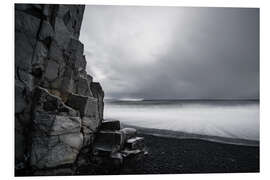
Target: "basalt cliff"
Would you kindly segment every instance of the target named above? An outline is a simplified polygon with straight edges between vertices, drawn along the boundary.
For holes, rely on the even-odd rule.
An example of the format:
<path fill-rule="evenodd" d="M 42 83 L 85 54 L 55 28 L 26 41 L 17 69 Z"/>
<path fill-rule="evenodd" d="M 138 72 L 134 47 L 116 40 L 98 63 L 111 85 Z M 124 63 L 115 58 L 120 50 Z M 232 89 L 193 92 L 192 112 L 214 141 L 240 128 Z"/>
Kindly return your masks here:
<path fill-rule="evenodd" d="M 112 121 L 103 120 L 104 99 L 104 93 L 101 86 L 98 82 L 93 82 L 93 78 L 86 72 L 86 60 L 84 54 L 84 46 L 79 40 L 80 31 L 85 5 L 15 4 L 15 119 L 15 175 L 66 175 L 79 174 L 81 166 L 89 169 L 89 174 L 95 174 L 97 169 L 118 168 L 126 162 L 141 159 L 145 155 L 143 137 L 136 137 L 136 130 L 131 128 L 121 128 L 120 122 L 116 120 Z"/>

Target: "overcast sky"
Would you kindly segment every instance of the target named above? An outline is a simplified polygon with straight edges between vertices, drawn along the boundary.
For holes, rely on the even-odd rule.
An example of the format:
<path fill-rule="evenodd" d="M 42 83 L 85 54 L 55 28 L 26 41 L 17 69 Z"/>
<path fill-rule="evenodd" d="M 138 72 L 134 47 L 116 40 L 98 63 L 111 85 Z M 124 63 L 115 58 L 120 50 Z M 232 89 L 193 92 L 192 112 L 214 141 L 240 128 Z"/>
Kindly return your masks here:
<path fill-rule="evenodd" d="M 259 9 L 235 8 L 194 8 L 172 7 L 114 6 L 86 6 L 81 31 L 80 39 L 84 44 L 85 53 L 87 61 L 87 71 L 94 77 L 94 81 L 99 81 L 104 89 L 106 98 L 135 98 L 158 99 L 237 98 L 259 98 Z"/>

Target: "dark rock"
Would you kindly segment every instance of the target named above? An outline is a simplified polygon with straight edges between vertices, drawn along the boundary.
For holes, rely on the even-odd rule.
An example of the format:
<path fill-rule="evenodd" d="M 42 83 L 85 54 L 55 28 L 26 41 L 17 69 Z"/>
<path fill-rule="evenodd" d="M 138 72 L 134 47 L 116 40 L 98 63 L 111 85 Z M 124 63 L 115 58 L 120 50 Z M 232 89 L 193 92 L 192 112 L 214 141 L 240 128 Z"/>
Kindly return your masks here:
<path fill-rule="evenodd" d="M 25 93 L 24 95 L 24 90 L 25 86 L 20 82 L 18 81 L 15 85 L 15 113 L 20 113 L 26 108 L 27 104 L 27 103 L 24 97 Z"/>
<path fill-rule="evenodd" d="M 65 138 L 57 136 L 34 136 L 32 140 L 32 145 L 31 149 L 32 149 L 31 153 L 30 164 L 33 167 L 40 169 L 55 167 L 61 165 L 74 163 L 76 159 L 82 144 L 83 139 L 81 134 L 79 133 L 73 133 L 75 134 L 70 134 L 69 137 Z"/>
<path fill-rule="evenodd" d="M 28 36 L 32 36 L 30 37 L 35 38 L 37 36 L 40 26 L 41 19 L 40 19 L 36 17 L 20 11 L 15 11 L 15 29 L 26 34 Z"/>
<path fill-rule="evenodd" d="M 103 119 L 104 101 L 103 103 L 104 93 L 100 84 L 95 82 L 92 82 L 90 87 L 94 97 L 97 98 L 98 102 L 99 116 L 100 119 Z"/>
<path fill-rule="evenodd" d="M 76 93 L 84 96 L 88 96 L 92 97 L 93 96 L 91 90 L 87 79 L 81 76 L 79 76 L 77 81 L 76 84 L 77 84 L 76 89 Z"/>
<path fill-rule="evenodd" d="M 110 157 L 111 157 L 111 162 L 114 167 L 119 168 L 122 166 L 123 162 L 123 158 L 121 153 L 112 153 Z"/>
<path fill-rule="evenodd" d="M 124 140 L 125 141 L 126 141 L 131 138 L 136 136 L 137 132 L 136 129 L 132 128 L 124 128 L 119 131 L 123 134 Z"/>
<path fill-rule="evenodd" d="M 59 64 L 52 60 L 49 60 L 47 63 L 47 65 L 46 70 L 44 75 L 47 80 L 51 81 L 55 80 L 58 76 L 59 68 Z"/>
<path fill-rule="evenodd" d="M 29 89 L 27 90 L 32 91 L 33 89 L 34 83 L 34 79 L 33 75 L 28 72 L 23 70 L 19 68 L 18 68 L 16 73 L 17 73 L 18 78 L 17 79 L 19 80 L 16 80 L 15 85 L 18 84 L 23 83 L 26 89 Z"/>
<path fill-rule="evenodd" d="M 83 131 L 83 147 L 89 147 L 89 145 L 92 145 L 94 140 L 94 134 L 92 133 L 88 133 L 87 131 L 87 133 Z"/>
<path fill-rule="evenodd" d="M 41 69 L 45 69 L 42 67 L 44 66 L 44 62 L 47 57 L 48 51 L 47 47 L 40 41 L 37 41 L 34 52 L 32 62 L 32 66 L 39 66 L 43 68 Z"/>
<path fill-rule="evenodd" d="M 33 122 L 34 129 L 32 136 L 31 156 L 30 161 L 30 165 L 36 168 L 40 169 L 53 167 L 66 164 L 70 164 L 74 163 L 79 152 L 83 144 L 83 136 L 80 132 L 81 126 L 81 120 L 79 117 L 65 116 L 59 116 L 52 114 L 46 114 L 36 113 Z"/>
<path fill-rule="evenodd" d="M 95 156 L 110 157 L 113 152 L 117 150 L 112 150 L 108 148 L 104 148 L 100 146 L 101 147 L 96 146 L 93 151 L 93 155 Z"/>
<path fill-rule="evenodd" d="M 109 130 L 113 131 L 116 130 L 120 130 L 121 127 L 120 122 L 119 120 L 113 120 L 111 121 L 103 121 L 100 127 L 100 130 Z"/>
<path fill-rule="evenodd" d="M 88 74 L 87 75 L 87 79 L 90 86 L 93 81 L 93 77 Z"/>
<path fill-rule="evenodd" d="M 135 129 L 126 129 L 120 130 L 120 121 L 102 123 L 101 131 L 98 132 L 103 118 L 104 102 L 103 104 L 104 93 L 100 84 L 93 81 L 92 76 L 88 75 L 86 71 L 86 62 L 84 54 L 84 46 L 79 40 L 80 31 L 84 10 L 84 5 L 29 4 L 16 4 L 15 7 L 15 149 L 15 164 L 16 174 L 53 175 L 70 175 L 74 173 L 78 167 L 87 164 L 91 164 L 91 160 L 96 161 L 102 164 L 106 164 L 110 167 L 120 167 L 123 162 L 123 154 L 118 152 L 124 148 L 125 141 L 136 134 Z M 141 148 L 140 142 L 126 143 L 131 148 Z M 83 159 L 88 155 L 87 161 Z"/>
<path fill-rule="evenodd" d="M 44 40 L 47 38 L 53 38 L 54 34 L 54 32 L 53 28 L 49 22 L 44 20 L 42 22 L 41 28 L 39 34 L 39 40 L 43 41 Z"/>
<path fill-rule="evenodd" d="M 84 49 L 84 45 L 78 40 L 73 38 L 71 39 L 70 39 L 67 49 L 67 53 L 70 54 L 71 58 L 76 59 L 78 59 L 75 57 L 83 55 Z"/>
<path fill-rule="evenodd" d="M 25 128 L 23 126 L 17 117 L 15 117 L 15 160 L 18 162 L 23 162 L 25 160 L 25 154 L 26 143 L 26 139 L 24 135 Z M 20 163 L 21 165 L 19 166 L 23 166 L 23 164 L 24 163 Z M 19 168 L 18 166 L 17 168 Z"/>
<path fill-rule="evenodd" d="M 98 120 L 98 112 L 97 103 L 97 99 L 91 97 L 83 96 L 75 94 L 70 94 L 67 100 L 66 104 L 75 109 L 79 111 L 81 116 L 82 117 L 86 116 L 87 117 L 93 118 L 94 120 Z"/>
<path fill-rule="evenodd" d="M 81 121 L 80 117 L 63 116 L 53 115 L 55 114 L 40 113 L 36 113 L 35 117 L 33 121 L 34 125 L 34 130 L 36 130 L 38 134 L 42 133 L 44 135 L 48 135 L 48 136 L 65 134 L 74 133 L 80 132 L 81 126 Z"/>
<path fill-rule="evenodd" d="M 133 150 L 138 149 L 142 150 L 144 147 L 144 138 L 142 137 L 133 137 L 135 138 L 131 138 L 126 141 L 126 145 L 125 146 L 130 149 Z"/>
<path fill-rule="evenodd" d="M 144 157 L 144 151 L 140 150 L 123 150 L 125 151 L 121 151 L 122 157 L 123 155 L 124 163 L 123 161 L 124 166 L 136 168 L 136 167 L 140 167 L 143 163 Z"/>
<path fill-rule="evenodd" d="M 36 87 L 38 88 L 35 88 L 34 97 L 35 106 L 34 113 L 44 112 L 44 111 L 51 114 L 54 114 L 66 116 L 71 116 L 75 117 L 79 116 L 79 113 L 75 110 L 69 107 L 63 103 L 60 97 L 54 95 L 49 93 L 48 90 L 45 89 L 40 87 Z"/>
<path fill-rule="evenodd" d="M 54 40 L 52 40 L 49 47 L 48 58 L 58 62 L 58 64 L 62 64 L 64 63 L 64 59 L 63 50 L 62 48 L 58 46 L 57 42 Z"/>
<path fill-rule="evenodd" d="M 16 30 L 15 35 L 15 64 L 16 68 L 20 68 L 21 69 L 29 72 L 31 70 L 31 66 L 32 58 L 34 51 L 34 46 L 36 42 L 35 38 L 33 37 L 26 37 L 28 36 L 24 33 L 20 32 Z"/>
<path fill-rule="evenodd" d="M 54 29 L 54 38 L 57 42 L 60 47 L 64 49 L 67 49 L 67 47 L 69 43 L 70 39 L 72 36 L 73 35 L 69 32 L 62 19 L 58 17 L 55 18 Z"/>
<path fill-rule="evenodd" d="M 88 117 L 83 117 L 82 120 L 82 128 L 84 129 L 82 129 L 85 134 L 89 133 L 93 133 L 96 132 L 100 124 L 100 122 L 98 118 Z"/>
<path fill-rule="evenodd" d="M 75 88 L 74 82 L 75 84 L 74 79 L 74 74 L 72 68 L 69 66 L 65 66 L 64 72 L 61 83 L 61 87 L 59 87 L 60 91 L 62 92 L 66 92 L 67 94 L 70 93 L 74 93 L 75 89 L 74 86 Z"/>
<path fill-rule="evenodd" d="M 123 134 L 117 131 L 101 131 L 97 133 L 95 138 L 94 143 L 93 151 L 97 150 L 95 149 L 101 150 L 115 152 L 119 150 L 123 144 Z"/>
<path fill-rule="evenodd" d="M 124 149 L 126 150 L 121 151 L 121 153 L 124 159 L 124 164 L 128 166 L 137 166 L 141 164 L 144 158 L 144 151 L 138 149 L 134 150 L 130 150 Z"/>

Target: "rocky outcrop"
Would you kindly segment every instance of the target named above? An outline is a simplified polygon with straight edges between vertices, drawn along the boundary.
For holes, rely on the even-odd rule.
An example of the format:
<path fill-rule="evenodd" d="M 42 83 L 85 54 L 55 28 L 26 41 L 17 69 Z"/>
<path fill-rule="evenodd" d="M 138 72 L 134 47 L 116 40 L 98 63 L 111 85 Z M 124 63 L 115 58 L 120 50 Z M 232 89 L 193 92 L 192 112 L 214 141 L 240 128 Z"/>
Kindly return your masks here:
<path fill-rule="evenodd" d="M 120 130 L 120 122 L 103 122 L 103 116 L 104 102 L 103 104 L 104 93 L 100 84 L 93 81 L 92 77 L 86 73 L 86 62 L 84 54 L 84 46 L 79 40 L 80 29 L 84 11 L 84 5 L 63 5 L 15 4 L 15 172 L 17 175 L 22 174 L 48 175 L 65 174 L 74 174 L 77 167 L 89 163 L 94 163 L 94 159 L 102 158 L 108 160 L 114 159 L 118 164 L 122 164 L 123 157 L 129 154 L 128 149 L 142 149 L 141 145 L 131 145 L 138 140 L 133 138 L 136 130 Z M 106 155 L 101 156 L 104 151 Z M 102 161 L 102 165 L 106 161 Z"/>

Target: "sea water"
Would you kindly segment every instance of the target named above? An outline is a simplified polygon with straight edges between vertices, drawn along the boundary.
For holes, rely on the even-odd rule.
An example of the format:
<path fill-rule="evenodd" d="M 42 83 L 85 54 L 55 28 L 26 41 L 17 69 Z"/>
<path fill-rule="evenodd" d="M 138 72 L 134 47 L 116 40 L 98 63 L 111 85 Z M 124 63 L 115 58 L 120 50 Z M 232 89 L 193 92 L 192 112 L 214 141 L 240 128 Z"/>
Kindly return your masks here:
<path fill-rule="evenodd" d="M 105 101 L 104 118 L 111 119 L 118 119 L 124 124 L 148 128 L 170 130 L 203 135 L 216 136 L 228 138 L 234 138 L 259 141 L 259 101 L 205 101 L 185 100 L 169 101 L 165 100 L 155 101 Z"/>

